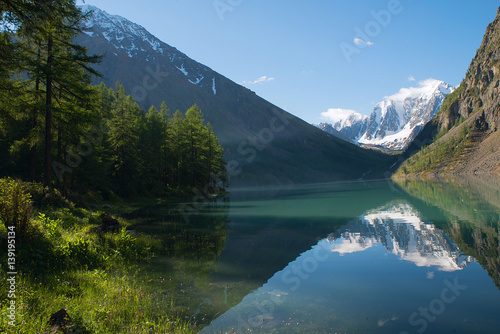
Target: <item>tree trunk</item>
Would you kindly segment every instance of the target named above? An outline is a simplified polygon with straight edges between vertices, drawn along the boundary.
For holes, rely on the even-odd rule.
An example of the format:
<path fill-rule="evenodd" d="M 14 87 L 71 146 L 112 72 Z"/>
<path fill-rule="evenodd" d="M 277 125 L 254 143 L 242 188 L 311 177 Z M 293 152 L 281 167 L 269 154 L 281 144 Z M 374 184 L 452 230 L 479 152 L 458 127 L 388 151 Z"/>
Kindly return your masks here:
<path fill-rule="evenodd" d="M 36 144 L 35 144 L 31 147 L 30 152 L 30 179 L 32 182 L 36 182 L 36 167 L 37 149 Z M 32 122 L 33 130 L 37 125 L 36 114 L 33 118 L 33 124 Z"/>
<path fill-rule="evenodd" d="M 46 86 L 45 127 L 45 141 L 44 164 L 44 187 L 51 187 L 51 165 L 52 143 L 52 84 L 53 46 L 53 38 L 49 37 L 47 45 L 47 55 L 46 82 Z"/>
<path fill-rule="evenodd" d="M 58 128 L 57 135 L 57 161 L 63 161 L 62 156 L 63 158 L 62 145 L 62 131 L 59 129 Z M 56 183 L 57 181 L 56 188 L 62 192 L 63 193 L 62 189 L 61 178 L 63 177 L 58 177 Z M 65 183 L 63 182 L 62 182 L 63 184 Z"/>
<path fill-rule="evenodd" d="M 38 123 L 37 119 L 39 111 L 39 103 L 38 105 L 39 100 L 40 82 L 40 78 L 37 74 L 35 86 L 35 98 L 36 104 L 33 117 L 32 124 L 32 130 L 36 132 L 35 128 L 37 127 Z M 36 182 L 36 170 L 37 146 L 35 143 L 30 150 L 30 178 L 32 182 Z M 37 62 L 40 62 L 41 56 L 41 46 L 39 43 L 38 47 Z"/>

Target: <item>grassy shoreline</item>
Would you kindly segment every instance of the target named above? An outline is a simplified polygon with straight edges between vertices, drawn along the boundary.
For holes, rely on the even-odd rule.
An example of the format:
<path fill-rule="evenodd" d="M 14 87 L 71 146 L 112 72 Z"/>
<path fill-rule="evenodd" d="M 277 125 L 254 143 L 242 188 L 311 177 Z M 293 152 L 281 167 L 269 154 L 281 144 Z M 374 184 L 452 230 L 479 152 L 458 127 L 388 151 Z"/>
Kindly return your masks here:
<path fill-rule="evenodd" d="M 101 210 L 77 208 L 67 202 L 61 207 L 34 207 L 28 234 L 16 237 L 15 298 L 9 298 L 9 281 L 0 279 L 0 333 L 50 333 L 48 322 L 50 315 L 62 309 L 67 311 L 72 320 L 72 333 L 196 333 L 196 325 L 181 308 L 175 307 L 170 290 L 160 288 L 157 282 L 141 270 L 141 265 L 149 261 L 162 250 L 161 241 L 154 236 L 142 234 L 134 235 L 125 230 L 137 221 L 120 217 L 143 204 L 122 202 L 108 211 L 120 221 L 120 231 L 116 233 L 99 233 L 94 230 L 100 223 Z M 9 271 L 7 264 L 7 230 L 3 223 L 0 229 L 0 249 L 6 250 L 0 254 L 0 267 L 5 277 Z M 9 305 L 11 300 L 15 300 L 15 326 L 11 325 Z"/>

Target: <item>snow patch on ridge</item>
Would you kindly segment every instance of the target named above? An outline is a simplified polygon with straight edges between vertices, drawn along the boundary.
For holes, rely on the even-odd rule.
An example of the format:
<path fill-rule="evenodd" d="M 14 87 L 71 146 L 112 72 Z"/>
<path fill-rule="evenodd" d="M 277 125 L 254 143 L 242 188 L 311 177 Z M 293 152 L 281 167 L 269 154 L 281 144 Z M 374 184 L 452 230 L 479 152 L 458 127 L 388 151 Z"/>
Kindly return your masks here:
<path fill-rule="evenodd" d="M 133 56 L 132 50 L 133 51 L 139 50 L 133 48 L 134 46 L 132 42 L 132 47 L 126 44 L 138 37 L 142 41 L 146 42 L 152 50 L 161 52 L 163 54 L 163 50 L 161 47 L 161 41 L 160 41 L 141 26 L 130 21 L 118 15 L 112 15 L 94 6 L 86 4 L 87 5 L 79 6 L 83 13 L 93 12 L 92 14 L 83 25 L 83 31 L 90 29 L 97 26 L 103 29 L 102 36 L 118 49 L 124 48 L 127 49 L 129 56 Z M 84 32 L 93 38 L 94 33 Z M 145 53 L 150 51 L 143 49 Z"/>
<path fill-rule="evenodd" d="M 201 78 L 196 78 L 196 80 L 195 81 L 191 80 L 188 80 L 189 82 L 195 85 L 197 85 L 204 79 L 203 75 Z"/>
<path fill-rule="evenodd" d="M 185 70 L 184 65 L 183 63 L 181 66 L 182 67 L 175 67 L 180 71 L 186 76 L 188 76 L 188 72 Z"/>

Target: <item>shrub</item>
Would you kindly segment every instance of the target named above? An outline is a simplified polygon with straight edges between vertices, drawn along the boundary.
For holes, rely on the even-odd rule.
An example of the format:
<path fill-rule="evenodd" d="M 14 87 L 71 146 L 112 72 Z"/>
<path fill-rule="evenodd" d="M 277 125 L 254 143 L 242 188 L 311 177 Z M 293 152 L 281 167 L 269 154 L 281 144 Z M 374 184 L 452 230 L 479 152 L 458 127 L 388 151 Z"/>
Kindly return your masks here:
<path fill-rule="evenodd" d="M 64 208 L 74 209 L 74 204 L 63 196 L 57 189 L 50 189 L 47 187 L 44 188 L 42 184 L 38 183 L 25 183 L 26 189 L 31 195 L 32 200 L 35 206 L 38 207 Z"/>
<path fill-rule="evenodd" d="M 21 182 L 8 178 L 6 179 L 0 179 L 0 219 L 6 227 L 15 227 L 17 233 L 20 235 L 26 234 L 28 230 L 33 208 L 32 205 L 31 196 L 24 188 Z"/>

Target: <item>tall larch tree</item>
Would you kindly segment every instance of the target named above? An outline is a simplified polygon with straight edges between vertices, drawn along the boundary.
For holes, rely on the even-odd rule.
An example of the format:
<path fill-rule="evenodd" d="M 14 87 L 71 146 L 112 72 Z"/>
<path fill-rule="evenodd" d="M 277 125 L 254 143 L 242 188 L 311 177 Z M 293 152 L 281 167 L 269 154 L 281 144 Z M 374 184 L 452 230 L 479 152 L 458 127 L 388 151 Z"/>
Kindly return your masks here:
<path fill-rule="evenodd" d="M 99 62 L 100 57 L 87 55 L 87 49 L 74 43 L 74 38 L 81 32 L 80 26 L 86 15 L 79 10 L 74 0 L 39 0 L 35 1 L 9 1 L 9 15 L 13 17 L 12 21 L 18 24 L 15 37 L 16 43 L 21 46 L 23 53 L 19 53 L 19 68 L 30 80 L 34 81 L 34 91 L 38 94 L 43 90 L 43 108 L 37 112 L 43 113 L 44 139 L 44 159 L 43 176 L 44 186 L 52 187 L 52 166 L 54 134 L 53 129 L 56 118 L 62 119 L 62 113 L 73 111 L 63 109 L 63 100 L 70 100 L 83 106 L 87 104 L 93 91 L 90 87 L 91 75 L 99 74 L 92 68 L 92 64 Z M 37 126 L 34 115 L 33 125 Z"/>

